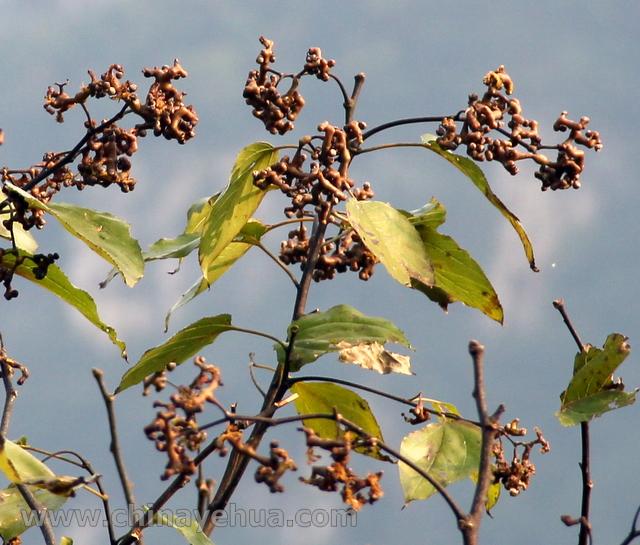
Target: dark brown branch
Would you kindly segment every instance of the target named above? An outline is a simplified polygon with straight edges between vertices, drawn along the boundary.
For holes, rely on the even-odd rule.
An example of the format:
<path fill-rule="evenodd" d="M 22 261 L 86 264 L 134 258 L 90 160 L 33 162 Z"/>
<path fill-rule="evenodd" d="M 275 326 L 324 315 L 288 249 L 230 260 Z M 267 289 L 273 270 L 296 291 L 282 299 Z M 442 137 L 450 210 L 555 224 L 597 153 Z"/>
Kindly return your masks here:
<path fill-rule="evenodd" d="M 558 299 L 553 301 L 553 306 L 558 310 L 561 315 L 566 326 L 574 340 L 580 352 L 584 352 L 585 348 L 575 328 L 574 327 L 566 310 L 563 299 Z"/>
<path fill-rule="evenodd" d="M 119 442 L 114 406 L 114 396 L 108 392 L 104 380 L 104 372 L 100 369 L 94 368 L 92 371 L 93 375 L 97 382 L 106 408 L 109 425 L 110 437 L 111 437 L 110 450 L 114 459 L 121 484 L 128 507 L 132 507 L 136 505 L 135 497 L 133 493 L 131 481 L 128 478 Z"/>
<path fill-rule="evenodd" d="M 483 514 L 486 510 L 487 493 L 493 476 L 491 461 L 492 450 L 498 433 L 497 420 L 504 410 L 502 404 L 493 415 L 489 414 L 486 399 L 483 362 L 484 358 L 484 346 L 472 339 L 469 344 L 469 352 L 472 358 L 474 373 L 474 385 L 473 396 L 475 400 L 479 419 L 482 424 L 482 435 L 479 471 L 474 495 L 470 512 L 460 529 L 463 534 L 465 545 L 476 545 L 478 542 L 480 526 Z"/>
<path fill-rule="evenodd" d="M 2 377 L 5 391 L 5 399 L 1 423 L 0 424 L 0 449 L 3 448 L 4 443 L 9 427 L 12 414 L 17 396 L 17 392 L 12 383 L 10 376 L 11 370 L 5 359 L 4 346 L 0 350 L 0 361 Z"/>
<path fill-rule="evenodd" d="M 591 531 L 589 520 L 590 504 L 590 500 L 593 484 L 590 473 L 590 431 L 588 422 L 583 422 L 580 424 L 581 432 L 581 461 L 579 465 L 581 470 L 582 482 L 581 513 L 580 522 L 579 545 L 586 545 L 590 541 Z M 563 299 L 558 299 L 553 301 L 553 305 L 560 313 L 567 328 L 581 352 L 585 352 L 585 346 L 582 342 L 566 310 Z"/>
<path fill-rule="evenodd" d="M 16 484 L 16 487 L 31 510 L 37 513 L 37 519 L 40 524 L 40 527 L 43 538 L 46 545 L 56 545 L 56 540 L 51 523 L 48 517 L 48 512 L 36 499 L 27 485 L 21 484 Z"/>
<path fill-rule="evenodd" d="M 0 428 L 0 449 L 4 447 L 17 395 L 16 391 L 11 380 L 11 374 L 12 370 L 6 360 L 5 348 L 0 335 L 0 366 L 5 392 L 5 401 Z M 51 523 L 47 516 L 47 511 L 40 504 L 26 485 L 16 483 L 16 487 L 31 510 L 37 514 L 37 519 L 40 524 L 40 528 L 44 541 L 48 545 L 55 545 L 56 541 Z"/>
<path fill-rule="evenodd" d="M 632 522 L 631 528 L 629 533 L 620 545 L 628 545 L 637 538 L 640 537 L 640 528 L 638 528 L 638 522 L 640 519 L 640 508 L 640 507 L 636 510 L 634 518 Z"/>
<path fill-rule="evenodd" d="M 231 454 L 219 486 L 213 499 L 208 508 L 208 514 L 203 526 L 204 533 L 210 535 L 215 526 L 214 513 L 226 507 L 248 465 L 249 457 L 239 451 L 234 449 Z M 292 318 L 292 322 L 298 319 L 304 314 L 309 290 L 314 270 L 319 256 L 327 226 L 327 222 L 321 222 L 316 218 L 310 242 L 310 249 L 303 273 L 298 285 Z M 262 405 L 260 415 L 266 418 L 271 418 L 277 409 L 277 403 L 281 401 L 287 390 L 286 382 L 289 372 L 289 362 L 295 336 L 293 332 L 289 339 L 284 363 L 279 366 L 273 376 Z M 265 423 L 259 421 L 254 427 L 247 443 L 256 450 L 269 426 Z"/>

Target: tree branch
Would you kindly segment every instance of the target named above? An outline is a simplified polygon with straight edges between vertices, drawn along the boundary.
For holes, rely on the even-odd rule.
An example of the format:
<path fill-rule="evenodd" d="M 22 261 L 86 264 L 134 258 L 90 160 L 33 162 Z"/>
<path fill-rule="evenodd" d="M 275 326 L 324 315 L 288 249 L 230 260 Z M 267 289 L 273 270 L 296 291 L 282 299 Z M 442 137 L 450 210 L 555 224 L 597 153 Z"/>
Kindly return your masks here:
<path fill-rule="evenodd" d="M 410 124 L 414 124 L 442 122 L 445 118 L 450 117 L 455 121 L 461 121 L 464 110 L 461 110 L 453 116 L 432 116 L 407 118 L 396 120 L 379 125 L 363 133 L 363 141 L 378 133 L 391 128 Z"/>
<path fill-rule="evenodd" d="M 121 484 L 128 507 L 132 507 L 136 505 L 135 497 L 132 488 L 131 482 L 128 478 L 119 442 L 114 407 L 114 396 L 107 391 L 104 381 L 104 372 L 100 369 L 94 368 L 92 371 L 93 375 L 97 382 L 107 411 L 111 441 L 110 446 L 110 451 L 114 459 Z"/>
<path fill-rule="evenodd" d="M 204 534 L 210 535 L 215 526 L 214 513 L 226 507 L 248 465 L 249 456 L 234 449 L 231 454 L 219 486 L 213 499 L 208 508 L 208 513 L 203 525 Z M 293 312 L 292 321 L 299 319 L 304 313 L 309 290 L 313 274 L 319 255 L 327 225 L 316 218 L 310 241 L 310 248 L 304 270 L 297 289 Z M 276 405 L 283 397 L 287 390 L 286 382 L 289 372 L 289 360 L 295 337 L 295 332 L 289 337 L 284 364 L 279 365 L 273 376 L 262 405 L 260 415 L 266 418 L 271 418 L 277 409 Z M 252 431 L 247 443 L 253 448 L 257 448 L 268 428 L 268 424 L 263 422 L 257 422 Z"/>
<path fill-rule="evenodd" d="M 590 431 L 588 422 L 583 422 L 580 424 L 581 432 L 581 461 L 579 465 L 581 470 L 582 482 L 581 514 L 580 521 L 579 545 L 587 545 L 591 535 L 591 527 L 589 522 L 590 502 L 591 492 L 593 488 L 593 483 L 590 473 Z M 562 299 L 553 300 L 553 305 L 560 313 L 567 328 L 579 349 L 580 352 L 585 352 L 585 347 L 570 319 Z"/>
<path fill-rule="evenodd" d="M 477 545 L 481 520 L 486 508 L 487 495 L 493 474 L 491 464 L 491 456 L 494 443 L 498 434 L 497 420 L 504 410 L 504 406 L 500 405 L 493 415 L 489 415 L 485 392 L 483 363 L 484 357 L 484 346 L 477 341 L 473 340 L 469 342 L 469 352 L 473 360 L 474 378 L 474 385 L 473 396 L 475 400 L 479 419 L 482 424 L 482 433 L 480 463 L 475 491 L 470 512 L 461 528 L 464 538 L 465 545 Z"/>
<path fill-rule="evenodd" d="M 4 448 L 5 443 L 17 395 L 16 391 L 11 380 L 12 369 L 7 361 L 7 357 L 1 335 L 0 336 L 0 366 L 5 392 L 5 401 L 0 428 L 0 449 Z M 36 513 L 43 539 L 46 545 L 55 545 L 56 541 L 52 526 L 47 514 L 47 510 L 43 508 L 26 485 L 16 483 L 16 487 L 30 509 Z"/>

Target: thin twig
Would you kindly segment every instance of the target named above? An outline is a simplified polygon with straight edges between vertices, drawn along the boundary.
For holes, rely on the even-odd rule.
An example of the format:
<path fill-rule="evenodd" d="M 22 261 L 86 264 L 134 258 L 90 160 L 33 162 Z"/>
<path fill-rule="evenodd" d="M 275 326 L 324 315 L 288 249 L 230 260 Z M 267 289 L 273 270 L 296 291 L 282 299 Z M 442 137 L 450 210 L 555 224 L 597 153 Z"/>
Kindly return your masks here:
<path fill-rule="evenodd" d="M 581 461 L 579 465 L 581 470 L 582 482 L 581 514 L 580 521 L 580 529 L 578 545 L 587 545 L 591 538 L 591 526 L 589 521 L 590 503 L 591 492 L 593 488 L 593 483 L 590 473 L 590 431 L 588 422 L 581 422 L 580 426 L 581 432 Z M 581 352 L 585 352 L 585 346 L 582 342 L 566 310 L 563 299 L 558 299 L 553 301 L 553 305 L 560 313 L 566 326 L 578 347 Z"/>
<path fill-rule="evenodd" d="M 363 133 L 363 141 L 378 133 L 391 128 L 404 125 L 413 124 L 427 123 L 442 122 L 445 118 L 450 117 L 455 121 L 460 121 L 464 110 L 463 110 L 452 116 L 433 116 L 409 118 L 400 119 L 382 124 L 371 129 Z"/>
<path fill-rule="evenodd" d="M 387 149 L 416 147 L 423 148 L 427 148 L 426 144 L 415 142 L 398 142 L 396 143 L 391 143 L 383 144 L 366 148 L 360 148 L 354 151 L 352 155 L 360 155 L 373 152 Z"/>
<path fill-rule="evenodd" d="M 249 364 L 249 370 L 251 381 L 264 399 L 266 396 L 266 392 L 263 390 L 258 382 L 254 372 L 254 367 L 256 367 L 256 363 L 254 361 L 254 355 L 252 352 L 249 356 L 250 361 Z"/>
<path fill-rule="evenodd" d="M 101 369 L 93 368 L 92 373 L 98 384 L 107 412 L 111 440 L 110 445 L 110 451 L 114 459 L 121 484 L 128 507 L 136 506 L 136 502 L 131 482 L 128 478 L 119 442 L 114 407 L 114 396 L 108 392 L 104 380 L 104 374 Z"/>
<path fill-rule="evenodd" d="M 289 388 L 293 385 L 299 382 L 328 382 L 351 387 L 371 393 L 412 407 L 416 407 L 420 403 L 412 398 L 406 398 L 399 396 L 368 386 L 362 384 L 333 377 L 313 376 L 298 376 L 287 379 L 287 387 Z M 436 416 L 449 418 L 455 420 L 464 421 L 477 426 L 482 426 L 479 422 L 468 420 L 455 413 L 440 411 L 423 407 L 425 411 Z"/>
<path fill-rule="evenodd" d="M 284 349 L 286 349 L 286 344 L 282 341 L 276 337 L 266 333 L 260 331 L 247 328 L 244 328 L 236 326 L 228 326 L 228 330 L 241 332 L 246 333 L 253 335 L 258 336 L 271 340 L 280 345 Z"/>
<path fill-rule="evenodd" d="M 264 252 L 279 268 L 285 272 L 292 282 L 295 287 L 298 288 L 299 284 L 297 279 L 285 264 L 265 246 L 260 242 L 253 244 Z"/>

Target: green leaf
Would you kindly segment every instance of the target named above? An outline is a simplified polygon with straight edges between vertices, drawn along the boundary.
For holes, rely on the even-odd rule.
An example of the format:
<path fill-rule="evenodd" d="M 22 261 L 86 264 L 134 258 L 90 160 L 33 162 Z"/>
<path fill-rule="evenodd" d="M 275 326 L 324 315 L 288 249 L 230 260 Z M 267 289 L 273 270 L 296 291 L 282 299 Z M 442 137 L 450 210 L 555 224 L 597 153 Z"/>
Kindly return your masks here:
<path fill-rule="evenodd" d="M 383 318 L 366 316 L 354 308 L 347 305 L 339 305 L 333 307 L 325 312 L 319 312 L 308 314 L 293 322 L 289 327 L 288 338 L 292 339 L 292 334 L 295 330 L 294 344 L 290 356 L 291 371 L 297 371 L 303 366 L 314 361 L 325 354 L 342 350 L 349 346 L 376 342 L 383 344 L 390 342 L 411 346 L 402 331 L 391 322 Z M 284 350 L 280 345 L 276 345 L 278 360 L 282 363 L 285 357 Z"/>
<path fill-rule="evenodd" d="M 217 258 L 213 260 L 209 266 L 207 280 L 204 276 L 193 284 L 170 309 L 165 318 L 165 331 L 168 330 L 169 323 L 171 315 L 179 308 L 185 305 L 205 291 L 226 272 L 254 245 L 259 241 L 262 236 L 266 231 L 266 227 L 259 221 L 250 219 L 242 229 L 238 236 L 226 247 L 222 251 Z"/>
<path fill-rule="evenodd" d="M 293 401 L 299 415 L 315 413 L 332 413 L 336 411 L 348 420 L 363 428 L 368 434 L 383 441 L 382 433 L 375 417 L 371 410 L 367 401 L 353 391 L 335 384 L 322 382 L 297 382 L 291 387 L 291 391 L 299 396 Z M 341 439 L 344 434 L 341 428 L 335 421 L 327 419 L 309 419 L 304 421 L 304 425 L 314 430 L 319 437 L 327 439 Z M 378 459 L 390 460 L 377 449 L 373 450 L 359 447 L 357 451 Z"/>
<path fill-rule="evenodd" d="M 259 142 L 245 147 L 240 153 L 233 168 L 229 184 L 212 206 L 205 221 L 199 251 L 199 259 L 204 278 L 209 281 L 209 267 L 220 254 L 234 239 L 258 207 L 266 192 L 256 187 L 253 182 L 253 172 L 268 167 L 277 160 L 277 151 L 269 143 Z"/>
<path fill-rule="evenodd" d="M 14 223 L 12 228 L 13 230 L 14 240 L 17 248 L 28 253 L 33 253 L 38 249 L 38 244 L 29 231 L 25 231 L 23 227 L 18 223 Z M 0 213 L 0 237 L 11 240 L 11 233 L 3 224 L 4 219 L 9 217 L 9 213 L 8 209 L 6 209 Z M 8 198 L 4 193 L 0 191 L 0 204 Z"/>
<path fill-rule="evenodd" d="M 178 531 L 190 545 L 213 545 L 212 541 L 205 534 L 200 527 L 195 517 L 182 518 L 168 514 L 163 512 L 155 515 L 153 519 L 155 524 L 171 527 Z"/>
<path fill-rule="evenodd" d="M 504 318 L 502 306 L 492 285 L 480 267 L 466 251 L 458 246 L 456 242 L 450 237 L 439 233 L 431 228 L 420 225 L 416 227 L 424 244 L 426 251 L 435 273 L 435 286 L 431 287 L 415 282 L 413 287 L 423 292 L 438 303 L 446 310 L 449 303 L 459 301 L 468 306 L 478 309 L 486 315 L 502 324 Z"/>
<path fill-rule="evenodd" d="M 576 360 L 584 358 L 583 362 L 574 362 L 575 372 L 562 398 L 563 403 L 574 401 L 602 391 L 606 387 L 612 384 L 612 374 L 623 362 L 631 351 L 624 334 L 614 333 L 608 336 L 604 344 L 603 349 L 587 346 L 584 355 L 578 354 Z"/>
<path fill-rule="evenodd" d="M 624 385 L 613 380 L 613 373 L 624 361 L 630 352 L 630 347 L 625 336 L 618 333 L 613 333 L 608 336 L 602 349 L 596 348 L 590 345 L 585 345 L 585 350 L 578 353 L 575 358 L 573 376 L 567 388 L 561 395 L 561 409 L 555 414 L 563 426 L 570 426 L 582 422 L 586 422 L 609 411 L 631 404 L 635 401 L 637 390 L 629 393 L 623 391 Z"/>
<path fill-rule="evenodd" d="M 162 259 L 183 258 L 190 254 L 194 250 L 198 248 L 200 240 L 200 236 L 196 234 L 182 234 L 172 239 L 168 238 L 162 238 L 153 243 L 143 254 L 144 262 Z"/>
<path fill-rule="evenodd" d="M 429 203 L 425 204 L 422 208 L 410 212 L 406 212 L 406 216 L 414 227 L 423 227 L 435 229 L 444 223 L 446 219 L 446 207 L 436 199 L 432 197 Z"/>
<path fill-rule="evenodd" d="M 404 437 L 399 452 L 414 463 L 444 487 L 454 482 L 477 475 L 480 461 L 481 432 L 479 427 L 464 421 L 449 420 L 445 422 L 433 423 L 420 430 L 411 433 Z M 404 463 L 398 462 L 399 474 L 405 502 L 427 499 L 436 492 L 435 488 L 425 479 Z"/>
<path fill-rule="evenodd" d="M 32 270 L 36 267 L 31 260 L 32 256 L 20 251 L 19 256 L 23 261 L 15 268 L 15 273 L 51 292 L 64 301 L 75 308 L 94 325 L 107 334 L 111 341 L 120 348 L 122 356 L 126 358 L 126 344 L 118 338 L 115 330 L 101 321 L 98 314 L 95 302 L 88 293 L 74 286 L 56 265 L 49 265 L 46 277 L 41 280 L 37 280 Z M 0 258 L 0 265 L 11 270 L 15 267 L 16 259 L 15 255 L 5 252 Z"/>
<path fill-rule="evenodd" d="M 29 528 L 36 525 L 38 521 L 36 513 L 32 513 L 30 508 L 24 500 L 18 489 L 13 485 L 0 491 L 0 535 L 6 544 L 11 539 L 22 534 Z M 53 494 L 45 490 L 29 487 L 32 493 L 39 504 L 50 512 L 55 511 L 64 505 L 68 498 Z"/>
<path fill-rule="evenodd" d="M 164 370 L 169 363 L 173 362 L 180 364 L 197 353 L 204 347 L 214 342 L 221 333 L 235 329 L 231 324 L 231 317 L 228 313 L 212 317 L 205 317 L 182 329 L 164 343 L 145 352 L 137 363 L 124 374 L 115 393 L 119 393 L 132 386 L 141 382 L 149 375 Z"/>
<path fill-rule="evenodd" d="M 450 152 L 441 148 L 436 141 L 436 136 L 428 134 L 422 135 L 422 141 L 426 148 L 436 153 L 448 161 L 469 178 L 472 182 L 485 196 L 489 201 L 509 222 L 517 233 L 521 241 L 527 259 L 532 270 L 538 272 L 535 262 L 533 247 L 524 228 L 518 219 L 493 192 L 482 170 L 471 160 L 467 158 Z"/>
<path fill-rule="evenodd" d="M 402 213 L 386 203 L 375 201 L 358 201 L 354 199 L 349 199 L 346 204 L 347 217 L 349 222 L 367 247 L 383 264 L 392 277 L 405 286 L 411 286 L 413 280 L 431 286 L 434 281 L 434 274 L 432 266 L 426 254 L 421 240 L 413 225 Z"/>
<path fill-rule="evenodd" d="M 627 392 L 616 390 L 604 390 L 594 394 L 589 395 L 588 397 L 563 404 L 561 408 L 556 414 L 559 421 L 563 426 L 572 426 L 582 422 L 587 422 L 605 413 L 634 403 L 638 391 L 637 389 L 631 392 Z"/>
<path fill-rule="evenodd" d="M 131 237 L 129 224 L 111 214 L 64 203 L 50 203 L 46 205 L 24 191 L 8 184 L 13 191 L 17 192 L 26 200 L 30 207 L 43 210 L 55 217 L 68 232 L 82 241 L 95 252 L 119 270 L 128 286 L 132 287 L 143 276 L 144 264 L 141 249 L 137 241 Z"/>

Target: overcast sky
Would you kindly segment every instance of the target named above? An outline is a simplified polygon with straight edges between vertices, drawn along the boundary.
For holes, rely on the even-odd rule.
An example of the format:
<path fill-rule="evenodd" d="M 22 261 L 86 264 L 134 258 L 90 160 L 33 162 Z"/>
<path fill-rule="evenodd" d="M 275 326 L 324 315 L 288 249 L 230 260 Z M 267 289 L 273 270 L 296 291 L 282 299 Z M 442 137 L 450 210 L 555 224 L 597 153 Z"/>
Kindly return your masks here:
<path fill-rule="evenodd" d="M 141 68 L 180 60 L 191 75 L 180 83 L 200 115 L 197 138 L 186 145 L 146 138 L 134 160 L 137 189 L 127 196 L 115 189 L 68 192 L 56 198 L 112 212 L 127 219 L 143 246 L 181 231 L 189 204 L 224 188 L 236 152 L 255 139 L 289 144 L 325 119 L 339 124 L 342 114 L 338 89 L 311 80 L 304 83 L 307 105 L 292 137 L 271 137 L 253 117 L 240 96 L 247 72 L 253 68 L 261 33 L 276 42 L 277 67 L 288 72 L 301 67 L 308 46 L 318 46 L 338 63 L 334 71 L 347 82 L 359 71 L 368 74 L 356 115 L 371 126 L 400 117 L 451 114 L 464 107 L 469 93 L 482 91 L 482 75 L 503 63 L 514 80 L 526 116 L 539 120 L 545 139 L 554 140 L 551 126 L 562 109 L 575 119 L 587 114 L 606 145 L 600 153 L 588 152 L 580 191 L 541 192 L 530 165 L 513 178 L 497 164 L 484 167 L 494 190 L 521 219 L 533 241 L 541 273 L 530 272 L 515 232 L 463 176 L 433 154 L 411 149 L 362 156 L 351 175 L 371 182 L 379 198 L 401 208 L 418 208 L 435 195 L 449 210 L 443 229 L 478 260 L 495 286 L 506 312 L 502 328 L 476 311 L 455 304 L 446 315 L 418 293 L 401 288 L 379 267 L 369 284 L 350 275 L 313 287 L 309 309 L 348 303 L 366 313 L 389 318 L 402 328 L 416 348 L 412 363 L 417 377 L 384 377 L 344 367 L 328 356 L 316 364 L 313 373 L 346 377 L 409 396 L 418 393 L 455 403 L 473 417 L 471 366 L 465 347 L 472 337 L 486 344 L 488 394 L 491 405 L 506 403 L 508 418 L 519 416 L 526 427 L 541 426 L 552 445 L 552 453 L 540 459 L 531 489 L 515 500 L 505 496 L 482 528 L 483 543 L 575 543 L 576 531 L 560 524 L 560 514 L 579 514 L 578 429 L 562 429 L 555 419 L 559 395 L 570 376 L 575 347 L 550 301 L 563 296 L 584 340 L 599 345 L 614 330 L 629 335 L 632 347 L 640 332 L 639 245 L 637 151 L 640 4 L 636 2 L 333 2 L 77 1 L 1 0 L 0 4 L 2 67 L 0 126 L 6 132 L 0 165 L 23 168 L 39 160 L 45 151 L 70 149 L 81 136 L 82 111 L 70 113 L 62 126 L 41 109 L 46 86 L 69 79 L 71 90 L 87 79 L 87 68 L 102 73 L 111 62 L 123 64 L 129 78 L 142 84 Z M 27 364 L 32 373 L 19 398 L 10 436 L 27 435 L 33 444 L 52 450 L 70 447 L 84 453 L 105 476 L 114 499 L 121 498 L 110 458 L 104 411 L 89 369 L 100 366 L 114 387 L 125 368 L 115 348 L 83 318 L 37 288 L 18 280 L 19 300 L 1 304 L 0 328 L 11 355 Z M 165 312 L 199 274 L 193 258 L 176 275 L 166 276 L 175 263 L 151 264 L 139 286 L 129 290 L 117 280 L 100 292 L 97 285 L 110 268 L 51 222 L 39 236 L 42 249 L 61 253 L 60 265 L 75 283 L 95 295 L 101 314 L 128 343 L 131 359 L 166 339 L 162 327 Z M 214 534 L 215 543 L 332 543 L 383 545 L 402 539 L 427 545 L 448 544 L 458 539 L 447 507 L 437 496 L 404 509 L 395 466 L 387 465 L 383 480 L 385 499 L 362 510 L 354 529 L 221 529 Z M 594 494 L 592 521 L 596 543 L 620 543 L 640 501 L 637 407 L 628 408 L 597 421 L 592 425 Z M 285 276 L 257 254 L 238 266 L 203 296 L 174 315 L 170 333 L 206 315 L 230 312 L 238 325 L 259 328 L 282 337 L 291 313 L 292 293 Z M 125 452 L 139 501 L 152 501 L 165 486 L 157 480 L 165 461 L 144 438 L 142 427 L 154 417 L 151 401 L 132 389 L 118 399 Z M 247 373 L 248 351 L 265 363 L 273 360 L 270 345 L 230 335 L 203 353 L 223 369 L 225 403 L 239 400 L 244 412 L 254 410 L 257 400 Z M 234 498 L 238 505 L 279 507 L 291 512 L 299 507 L 340 507 L 339 496 L 325 494 L 288 479 L 286 495 L 271 496 L 248 475 Z M 389 443 L 397 446 L 411 428 L 402 424 L 399 407 L 369 399 Z M 376 142 L 416 140 L 435 126 L 410 126 L 376 137 Z M 298 456 L 301 474 L 306 474 L 301 436 L 279 430 L 276 435 Z M 106 541 L 103 528 L 63 530 L 81 543 Z M 637 355 L 632 354 L 620 371 L 630 388 L 640 384 Z M 259 212 L 262 219 L 276 219 L 283 200 L 271 198 Z M 165 528 L 153 534 L 161 543 L 181 543 Z M 81 494 L 70 507 L 98 507 L 94 499 Z M 472 486 L 464 482 L 451 488 L 466 503 Z M 190 505 L 195 493 L 189 487 L 173 505 Z M 40 535 L 31 529 L 24 543 L 39 543 Z M 221 461 L 207 467 L 219 476 Z M 356 460 L 360 470 L 373 464 Z"/>

